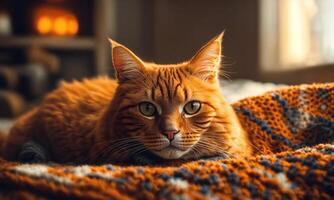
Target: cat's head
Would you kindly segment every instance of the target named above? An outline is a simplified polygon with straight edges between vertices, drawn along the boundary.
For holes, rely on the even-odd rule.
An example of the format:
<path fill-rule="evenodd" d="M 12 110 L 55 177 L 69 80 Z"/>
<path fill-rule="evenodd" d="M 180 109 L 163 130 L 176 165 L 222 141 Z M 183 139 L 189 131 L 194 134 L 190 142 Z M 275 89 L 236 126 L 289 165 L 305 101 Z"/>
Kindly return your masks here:
<path fill-rule="evenodd" d="M 120 148 L 126 147 L 133 150 L 134 152 L 149 151 L 165 159 L 175 159 L 180 158 L 191 151 L 196 155 L 196 151 L 201 151 L 196 146 L 200 145 L 201 150 L 208 148 L 210 141 L 214 142 L 220 139 L 215 133 L 211 133 L 213 124 L 219 119 L 222 105 L 222 97 L 220 91 L 218 78 L 221 61 L 221 45 L 223 33 L 214 38 L 201 48 L 189 61 L 178 64 L 160 65 L 152 63 L 147 63 L 143 61 L 127 48 L 120 44 L 112 41 L 112 58 L 117 77 L 119 84 L 115 97 L 117 101 L 114 118 L 114 125 L 118 135 L 122 135 L 122 140 L 120 140 Z M 138 146 L 137 142 L 141 143 L 145 147 Z"/>

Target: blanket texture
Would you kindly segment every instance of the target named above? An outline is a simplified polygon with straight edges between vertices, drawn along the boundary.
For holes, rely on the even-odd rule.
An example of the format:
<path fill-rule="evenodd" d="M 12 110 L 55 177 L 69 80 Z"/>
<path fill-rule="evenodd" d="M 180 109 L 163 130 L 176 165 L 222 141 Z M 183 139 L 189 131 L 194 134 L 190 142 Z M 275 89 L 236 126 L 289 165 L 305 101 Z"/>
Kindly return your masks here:
<path fill-rule="evenodd" d="M 20 164 L 0 160 L 0 199 L 108 199 L 204 199 L 318 199 L 333 199 L 334 195 L 334 83 L 318 84 L 294 86 L 267 93 L 261 96 L 244 99 L 233 105 L 241 122 L 248 133 L 256 154 L 247 159 L 235 158 L 224 160 L 201 160 L 167 166 L 129 166 L 125 167 L 113 165 L 91 166 L 58 166 L 35 164 Z"/>

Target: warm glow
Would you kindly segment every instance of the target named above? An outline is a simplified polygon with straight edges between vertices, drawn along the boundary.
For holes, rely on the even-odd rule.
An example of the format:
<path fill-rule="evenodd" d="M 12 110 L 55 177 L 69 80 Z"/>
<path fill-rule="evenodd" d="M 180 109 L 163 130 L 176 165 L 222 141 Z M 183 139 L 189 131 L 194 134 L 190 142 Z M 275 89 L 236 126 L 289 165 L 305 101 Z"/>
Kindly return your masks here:
<path fill-rule="evenodd" d="M 54 33 L 56 33 L 58 35 L 65 35 L 67 32 L 67 19 L 63 17 L 57 17 L 54 21 L 54 25 L 53 30 L 54 28 Z"/>
<path fill-rule="evenodd" d="M 42 34 L 46 34 L 51 32 L 52 28 L 52 22 L 50 18 L 45 16 L 43 16 L 38 20 L 37 24 L 37 28 L 38 32 L 40 32 Z"/>
<path fill-rule="evenodd" d="M 77 18 L 70 12 L 66 10 L 51 7 L 47 6 L 42 6 L 44 7 L 41 7 L 35 11 L 35 17 L 36 31 L 41 34 L 45 35 L 49 35 L 68 36 L 75 35 L 77 34 L 79 30 L 79 26 Z"/>
<path fill-rule="evenodd" d="M 298 0 L 283 0 L 284 4 L 282 4 L 281 8 L 281 27 L 282 25 L 281 32 L 281 38 L 282 44 L 281 51 L 283 51 L 281 55 L 281 61 L 283 65 L 287 65 L 291 63 L 296 64 L 301 63 L 305 60 L 308 55 L 309 50 L 310 38 L 309 32 L 307 30 L 309 27 L 310 20 L 305 11 L 305 7 L 301 6 L 300 1 Z"/>
<path fill-rule="evenodd" d="M 78 27 L 78 23 L 75 19 L 73 20 L 69 20 L 68 23 L 68 32 L 70 35 L 74 35 L 78 32 L 79 26 Z"/>
<path fill-rule="evenodd" d="M 334 14 L 333 10 L 334 4 L 334 0 L 260 0 L 260 33 L 259 37 L 260 43 L 260 63 L 264 70 L 275 71 L 297 69 L 312 66 L 312 67 L 334 63 L 334 28 L 333 24 L 334 18 Z"/>

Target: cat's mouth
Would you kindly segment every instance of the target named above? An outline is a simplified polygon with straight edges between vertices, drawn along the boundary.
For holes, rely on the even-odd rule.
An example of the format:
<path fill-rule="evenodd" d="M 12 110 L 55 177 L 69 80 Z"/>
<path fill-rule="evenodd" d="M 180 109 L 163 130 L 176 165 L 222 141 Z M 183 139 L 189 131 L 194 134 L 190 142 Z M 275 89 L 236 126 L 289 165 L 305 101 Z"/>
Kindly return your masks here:
<path fill-rule="evenodd" d="M 179 148 L 171 144 L 159 150 L 153 150 L 152 152 L 162 158 L 167 159 L 176 159 L 181 158 L 184 154 L 188 152 L 186 149 L 186 151 Z"/>
<path fill-rule="evenodd" d="M 170 150 L 176 150 L 183 151 L 183 150 L 171 144 L 169 145 L 168 146 L 163 148 L 159 150 L 156 151 Z"/>

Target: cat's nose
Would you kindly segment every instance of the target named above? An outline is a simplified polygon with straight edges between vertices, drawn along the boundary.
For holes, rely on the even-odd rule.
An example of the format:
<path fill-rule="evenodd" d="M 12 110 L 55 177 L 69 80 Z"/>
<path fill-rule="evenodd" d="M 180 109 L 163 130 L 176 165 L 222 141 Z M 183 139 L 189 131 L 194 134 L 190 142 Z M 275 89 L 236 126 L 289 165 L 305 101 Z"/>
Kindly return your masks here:
<path fill-rule="evenodd" d="M 175 138 L 173 137 L 181 131 L 177 130 L 165 130 L 163 131 L 162 132 L 162 133 L 165 137 L 171 141 Z"/>

